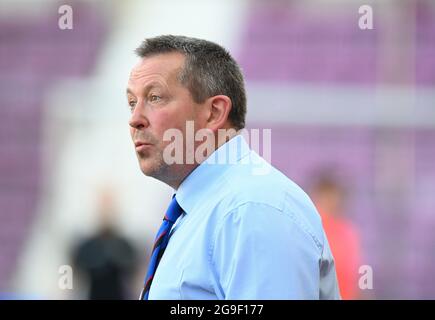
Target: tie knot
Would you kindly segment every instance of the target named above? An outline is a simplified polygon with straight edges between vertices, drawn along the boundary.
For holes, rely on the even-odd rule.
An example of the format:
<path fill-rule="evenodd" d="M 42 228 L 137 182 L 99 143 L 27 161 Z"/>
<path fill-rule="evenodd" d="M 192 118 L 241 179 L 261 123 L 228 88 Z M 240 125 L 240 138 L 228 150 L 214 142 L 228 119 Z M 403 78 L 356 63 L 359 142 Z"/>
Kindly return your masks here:
<path fill-rule="evenodd" d="M 175 223 L 175 222 L 182 213 L 183 211 L 176 200 L 175 195 L 174 195 L 170 204 L 164 217 L 164 220 L 166 220 L 172 223 L 172 224 Z"/>

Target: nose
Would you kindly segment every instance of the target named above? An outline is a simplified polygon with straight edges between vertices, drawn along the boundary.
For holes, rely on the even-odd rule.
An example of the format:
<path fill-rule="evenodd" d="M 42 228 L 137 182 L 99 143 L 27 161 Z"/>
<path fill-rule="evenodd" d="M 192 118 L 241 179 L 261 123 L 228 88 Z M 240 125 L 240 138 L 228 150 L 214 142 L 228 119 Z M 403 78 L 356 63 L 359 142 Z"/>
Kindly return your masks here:
<path fill-rule="evenodd" d="M 144 112 L 143 107 L 142 105 L 138 103 L 134 109 L 132 113 L 129 121 L 129 125 L 133 128 L 137 129 L 141 129 L 145 128 L 149 126 L 149 122 Z"/>

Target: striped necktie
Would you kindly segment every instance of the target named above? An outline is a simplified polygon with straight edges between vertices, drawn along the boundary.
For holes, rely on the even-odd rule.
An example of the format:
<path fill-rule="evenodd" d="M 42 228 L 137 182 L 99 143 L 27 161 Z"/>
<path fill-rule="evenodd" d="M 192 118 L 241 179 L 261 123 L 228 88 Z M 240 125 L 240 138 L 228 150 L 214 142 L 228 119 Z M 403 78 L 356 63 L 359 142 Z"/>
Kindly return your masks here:
<path fill-rule="evenodd" d="M 174 195 L 165 215 L 161 226 L 157 234 L 155 239 L 150 261 L 146 277 L 145 276 L 144 288 L 140 296 L 140 300 L 148 300 L 149 293 L 151 284 L 158 265 L 166 247 L 168 243 L 171 229 L 173 225 L 183 211 L 177 202 L 174 193 Z"/>

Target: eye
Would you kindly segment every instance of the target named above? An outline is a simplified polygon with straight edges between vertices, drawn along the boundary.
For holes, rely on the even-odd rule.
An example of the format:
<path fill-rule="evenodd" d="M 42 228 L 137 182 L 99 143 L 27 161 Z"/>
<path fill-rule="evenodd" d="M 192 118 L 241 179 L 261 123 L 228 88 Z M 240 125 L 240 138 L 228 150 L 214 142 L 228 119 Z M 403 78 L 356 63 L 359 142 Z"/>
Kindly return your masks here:
<path fill-rule="evenodd" d="M 157 102 L 161 100 L 161 97 L 157 95 L 151 95 L 150 97 L 150 101 L 153 102 Z"/>
<path fill-rule="evenodd" d="M 131 111 L 132 110 L 133 110 L 136 105 L 136 101 L 132 100 L 131 99 L 128 103 Z"/>

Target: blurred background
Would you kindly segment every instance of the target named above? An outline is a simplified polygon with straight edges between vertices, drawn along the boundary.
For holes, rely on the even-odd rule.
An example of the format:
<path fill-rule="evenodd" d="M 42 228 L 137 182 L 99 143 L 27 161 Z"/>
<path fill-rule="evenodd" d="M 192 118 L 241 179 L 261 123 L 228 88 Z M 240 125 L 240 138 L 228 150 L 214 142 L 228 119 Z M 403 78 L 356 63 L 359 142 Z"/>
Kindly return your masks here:
<path fill-rule="evenodd" d="M 226 47 L 241 65 L 245 76 L 248 94 L 248 128 L 272 128 L 272 163 L 309 193 L 320 212 L 336 261 L 342 296 L 347 299 L 435 299 L 435 193 L 435 0 L 296 0 L 292 1 L 224 0 L 93 1 L 1 0 L 0 8 L 0 298 L 35 299 L 136 299 L 142 287 L 151 245 L 173 191 L 170 187 L 141 174 L 128 131 L 128 112 L 125 89 L 130 70 L 137 60 L 133 51 L 145 37 L 172 33 L 209 39 Z M 369 5 L 373 11 L 373 29 L 360 29 L 361 5 Z M 58 10 L 65 3 L 72 9 L 72 29 L 61 29 L 59 22 L 67 11 Z M 73 288 L 64 288 L 64 266 L 73 266 Z"/>

